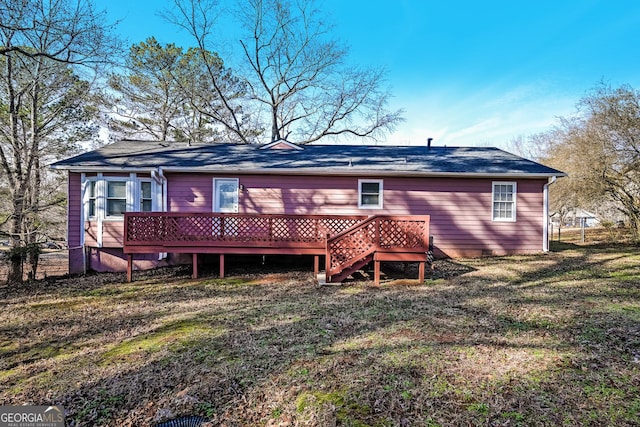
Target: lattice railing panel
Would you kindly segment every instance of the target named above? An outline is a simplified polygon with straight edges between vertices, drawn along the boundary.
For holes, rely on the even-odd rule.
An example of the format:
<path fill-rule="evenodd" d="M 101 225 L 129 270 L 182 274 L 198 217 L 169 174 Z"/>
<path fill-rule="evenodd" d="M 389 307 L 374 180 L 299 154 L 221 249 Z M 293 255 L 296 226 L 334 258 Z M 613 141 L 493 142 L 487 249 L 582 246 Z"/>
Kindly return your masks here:
<path fill-rule="evenodd" d="M 271 237 L 273 241 L 300 242 L 319 242 L 317 231 L 317 220 L 312 218 L 296 217 L 276 216 L 271 219 L 271 229 L 272 235 Z"/>
<path fill-rule="evenodd" d="M 186 244 L 190 242 L 244 242 L 248 245 L 275 245 L 279 242 L 302 244 L 324 245 L 327 235 L 333 236 L 363 221 L 366 217 L 358 216 L 282 215 L 219 214 L 214 213 L 125 213 L 125 245 L 162 245 L 168 242 Z"/>
<path fill-rule="evenodd" d="M 339 270 L 342 266 L 360 258 L 371 252 L 376 246 L 376 226 L 375 222 L 366 222 L 343 236 L 338 240 L 330 242 L 328 249 L 331 255 L 330 260 L 330 270 L 333 271 Z"/>
<path fill-rule="evenodd" d="M 428 239 L 429 217 L 393 217 L 377 216 L 372 217 L 348 230 L 331 238 L 327 242 L 327 275 L 332 276 L 340 273 L 377 250 L 387 250 L 399 252 L 405 251 L 428 251 Z"/>
<path fill-rule="evenodd" d="M 125 226 L 128 230 L 128 238 L 135 241 L 146 241 L 155 240 L 158 234 L 158 230 L 164 230 L 165 218 L 161 217 L 128 217 Z"/>
<path fill-rule="evenodd" d="M 412 248 L 428 250 L 428 239 L 425 243 L 424 237 L 429 224 L 422 220 L 397 220 L 380 218 L 379 222 L 380 226 L 380 237 L 379 246 L 384 249 L 399 248 L 404 248 L 408 249 Z"/>
<path fill-rule="evenodd" d="M 348 217 L 340 218 L 329 217 L 319 219 L 319 232 L 321 237 L 326 238 L 327 235 L 334 236 L 345 231 L 350 228 L 362 222 L 365 218 L 352 218 Z"/>

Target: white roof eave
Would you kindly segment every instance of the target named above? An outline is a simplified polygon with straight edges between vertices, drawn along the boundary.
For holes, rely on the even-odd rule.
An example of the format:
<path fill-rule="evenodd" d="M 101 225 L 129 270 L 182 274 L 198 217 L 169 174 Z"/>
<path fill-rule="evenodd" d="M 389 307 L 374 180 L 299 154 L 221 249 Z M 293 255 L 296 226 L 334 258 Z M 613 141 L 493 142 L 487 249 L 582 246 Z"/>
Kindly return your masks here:
<path fill-rule="evenodd" d="M 136 172 L 149 173 L 160 168 L 165 172 L 182 173 L 209 173 L 243 175 L 299 175 L 322 176 L 377 176 L 400 177 L 445 177 L 454 178 L 458 177 L 471 178 L 493 178 L 497 177 L 504 178 L 541 179 L 549 178 L 555 176 L 560 178 L 568 175 L 565 173 L 523 173 L 503 172 L 491 173 L 483 172 L 479 173 L 471 172 L 442 172 L 420 171 L 399 171 L 379 170 L 349 167 L 329 168 L 320 169 L 314 168 L 298 168 L 292 169 L 288 168 L 248 169 L 231 169 L 208 167 L 187 168 L 183 167 L 159 167 L 154 168 L 134 167 L 128 167 L 72 166 L 68 167 L 62 166 L 52 166 L 53 169 L 62 170 L 67 170 L 71 172 L 114 172 L 125 173 Z"/>

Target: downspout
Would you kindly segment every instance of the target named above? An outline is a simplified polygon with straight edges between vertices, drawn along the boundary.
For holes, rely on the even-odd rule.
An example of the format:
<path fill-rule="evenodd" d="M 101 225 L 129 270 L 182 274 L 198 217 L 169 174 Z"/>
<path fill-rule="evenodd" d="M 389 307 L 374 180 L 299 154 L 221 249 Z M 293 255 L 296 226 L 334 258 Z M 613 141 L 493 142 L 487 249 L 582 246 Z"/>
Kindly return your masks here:
<path fill-rule="evenodd" d="M 152 177 L 156 182 L 162 186 L 162 190 L 161 211 L 166 213 L 167 207 L 167 187 L 166 185 L 167 181 L 163 171 L 163 167 L 158 167 L 157 171 L 152 169 L 151 173 Z"/>
<path fill-rule="evenodd" d="M 161 165 L 158 169 L 158 174 L 162 188 L 162 195 L 161 212 L 167 212 L 167 180 L 162 169 Z M 159 260 L 166 259 L 168 254 L 165 252 L 159 254 Z"/>
<path fill-rule="evenodd" d="M 161 176 L 162 186 L 162 212 L 167 212 L 167 180 L 164 174 L 162 167 L 158 168 L 160 178 Z"/>
<path fill-rule="evenodd" d="M 87 273 L 87 252 L 85 244 L 85 195 L 87 182 L 86 175 L 83 171 L 81 174 L 81 193 L 80 197 L 81 201 L 80 206 L 81 206 L 80 213 L 80 238 L 79 245 L 82 249 L 83 269 L 83 274 L 86 275 Z M 69 218 L 70 209 L 67 214 L 67 218 Z M 69 203 L 69 194 L 67 197 L 68 205 Z M 68 189 L 68 195 L 69 193 L 69 187 Z M 67 174 L 70 175 L 70 172 Z M 68 236 L 67 241 L 68 243 Z"/>
<path fill-rule="evenodd" d="M 549 252 L 549 237 L 548 233 L 549 221 L 549 186 L 557 181 L 557 176 L 553 176 L 548 179 L 548 182 L 544 185 L 543 190 L 543 252 Z"/>

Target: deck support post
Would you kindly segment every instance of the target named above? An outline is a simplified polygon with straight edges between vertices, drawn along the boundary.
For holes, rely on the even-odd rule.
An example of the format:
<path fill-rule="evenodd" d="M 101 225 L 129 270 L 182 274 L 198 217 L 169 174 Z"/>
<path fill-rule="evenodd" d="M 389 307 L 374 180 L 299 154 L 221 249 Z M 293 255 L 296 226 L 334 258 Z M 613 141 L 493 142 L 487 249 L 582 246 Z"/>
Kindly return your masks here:
<path fill-rule="evenodd" d="M 420 284 L 424 284 L 425 274 L 425 266 L 426 262 L 422 261 L 424 262 L 419 262 L 419 272 L 418 279 Z"/>
<path fill-rule="evenodd" d="M 225 276 L 225 256 L 224 254 L 220 254 L 219 257 L 219 276 L 220 278 L 224 278 Z"/>
<path fill-rule="evenodd" d="M 132 282 L 133 262 L 133 254 L 127 254 L 127 282 Z"/>
<path fill-rule="evenodd" d="M 192 256 L 192 277 L 193 279 L 197 279 L 198 277 L 198 255 L 197 253 L 193 253 Z"/>
<path fill-rule="evenodd" d="M 381 261 L 377 260 L 375 260 L 374 263 L 374 286 L 380 286 L 380 265 Z"/>
<path fill-rule="evenodd" d="M 319 273 L 319 255 L 314 255 L 314 276 L 317 276 Z"/>

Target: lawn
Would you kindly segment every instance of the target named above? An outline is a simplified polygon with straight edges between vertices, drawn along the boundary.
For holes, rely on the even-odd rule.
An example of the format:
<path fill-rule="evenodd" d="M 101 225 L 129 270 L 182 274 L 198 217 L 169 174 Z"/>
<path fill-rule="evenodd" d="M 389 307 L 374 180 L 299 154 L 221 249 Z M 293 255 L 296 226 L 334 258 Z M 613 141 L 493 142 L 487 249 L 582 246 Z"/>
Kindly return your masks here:
<path fill-rule="evenodd" d="M 124 276 L 107 274 L 37 282 L 26 289 L 0 289 L 0 404 L 61 404 L 66 408 L 68 425 L 146 426 L 188 415 L 203 416 L 217 426 L 525 426 L 640 425 L 640 248 L 632 245 L 578 246 L 564 243 L 550 254 L 441 261 L 425 284 L 388 279 L 377 289 L 366 279 L 338 286 L 317 287 L 310 272 L 293 269 L 283 272 L 238 269 L 225 279 L 212 277 L 192 280 L 184 268 L 137 275 L 135 283 L 123 283 Z"/>

